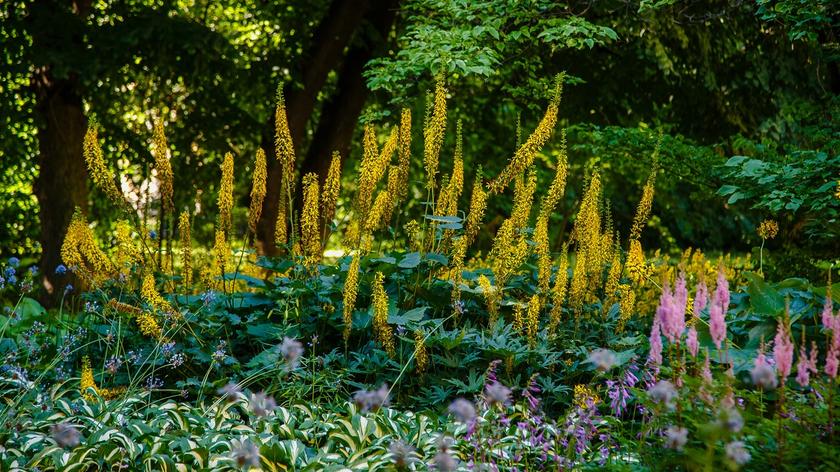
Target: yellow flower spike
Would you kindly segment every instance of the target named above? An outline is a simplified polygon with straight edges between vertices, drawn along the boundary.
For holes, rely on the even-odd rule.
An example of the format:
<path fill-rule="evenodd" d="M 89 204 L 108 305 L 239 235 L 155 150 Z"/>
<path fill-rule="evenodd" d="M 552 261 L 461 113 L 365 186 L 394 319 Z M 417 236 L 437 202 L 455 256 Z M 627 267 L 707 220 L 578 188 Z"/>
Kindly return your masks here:
<path fill-rule="evenodd" d="M 566 148 L 566 137 L 565 130 L 561 130 L 561 146 L 556 166 L 555 175 L 550 186 L 548 191 L 542 200 L 539 211 L 539 218 L 549 220 L 550 217 L 559 201 L 562 199 L 565 193 L 565 189 L 568 171 L 568 166 Z"/>
<path fill-rule="evenodd" d="M 155 280 L 153 274 L 147 272 L 144 276 L 141 288 L 141 295 L 144 301 L 145 301 L 156 310 L 170 314 L 176 314 L 176 312 L 170 303 L 163 298 L 157 290 L 155 286 Z"/>
<path fill-rule="evenodd" d="M 391 137 L 381 155 L 379 153 L 374 130 L 372 125 L 369 124 L 365 126 L 364 137 L 364 155 L 360 170 L 359 183 L 355 206 L 357 212 L 360 220 L 365 220 L 370 210 L 374 191 L 377 184 L 383 176 L 388 166 L 388 162 L 396 146 L 396 130 L 392 130 Z M 388 155 L 388 160 L 384 158 Z M 390 152 L 387 148 L 391 147 Z"/>
<path fill-rule="evenodd" d="M 644 254 L 640 242 L 637 240 L 631 240 L 630 245 L 630 249 L 628 253 L 626 264 L 626 269 L 629 277 L 637 286 L 642 285 L 651 274 L 654 269 L 646 263 Z"/>
<path fill-rule="evenodd" d="M 568 281 L 568 245 L 564 243 L 559 260 L 556 274 L 554 284 L 551 292 L 552 308 L 549 315 L 549 335 L 553 336 L 562 318 L 562 309 L 566 296 Z"/>
<path fill-rule="evenodd" d="M 512 320 L 512 327 L 513 331 L 523 336 L 526 324 L 525 313 L 524 314 L 525 309 L 521 303 L 516 303 L 514 306 Z"/>
<path fill-rule="evenodd" d="M 588 254 L 585 252 L 577 252 L 575 264 L 570 287 L 569 300 L 569 307 L 575 314 L 576 319 L 580 319 L 586 293 L 587 281 L 586 273 L 587 259 Z"/>
<path fill-rule="evenodd" d="M 418 252 L 422 250 L 423 244 L 422 234 L 420 226 L 417 221 L 412 219 L 404 225 L 404 229 L 409 241 L 410 246 L 412 250 Z"/>
<path fill-rule="evenodd" d="M 296 163 L 295 153 L 287 118 L 285 99 L 281 88 L 278 88 L 277 103 L 275 110 L 275 151 L 276 159 L 281 163 L 284 182 L 289 183 L 294 174 Z"/>
<path fill-rule="evenodd" d="M 222 230 L 229 234 L 232 228 L 232 218 L 231 214 L 233 206 L 233 168 L 234 164 L 232 154 L 229 152 L 225 154 L 221 169 L 221 177 L 219 195 L 218 193 L 219 226 Z"/>
<path fill-rule="evenodd" d="M 119 268 L 130 268 L 131 265 L 142 263 L 143 259 L 141 251 L 136 246 L 131 236 L 132 228 L 128 221 L 124 220 L 119 220 L 116 224 L 116 232 L 117 252 L 116 257 Z"/>
<path fill-rule="evenodd" d="M 193 276 L 192 262 L 191 239 L 190 217 L 188 211 L 183 211 L 179 217 L 179 224 L 178 228 L 181 248 L 182 276 L 183 285 L 187 290 L 191 289 Z"/>
<path fill-rule="evenodd" d="M 153 144 L 155 163 L 155 168 L 160 185 L 160 189 L 161 197 L 165 211 L 170 212 L 173 210 L 174 175 L 172 169 L 169 157 L 169 149 L 164 129 L 163 121 L 162 119 L 155 123 L 153 135 Z"/>
<path fill-rule="evenodd" d="M 278 204 L 278 212 L 275 224 L 275 244 L 279 246 L 284 245 L 288 243 L 288 231 L 286 217 L 286 200 L 281 194 Z"/>
<path fill-rule="evenodd" d="M 321 237 L 319 221 L 319 207 L 320 191 L 317 173 L 308 173 L 303 180 L 304 196 L 303 205 L 303 211 L 300 218 L 301 238 L 301 242 L 304 253 L 311 264 L 316 264 L 320 261 L 322 253 L 321 248 Z"/>
<path fill-rule="evenodd" d="M 620 284 L 618 289 L 619 293 L 619 314 L 620 314 L 616 329 L 619 333 L 623 332 L 626 322 L 632 318 L 636 297 L 632 287 L 628 284 Z"/>
<path fill-rule="evenodd" d="M 483 274 L 478 277 L 479 286 L 481 287 L 489 316 L 488 322 L 488 326 L 491 327 L 495 325 L 498 319 L 498 307 L 496 301 L 496 289 L 491 284 L 488 278 Z"/>
<path fill-rule="evenodd" d="M 98 141 L 98 134 L 95 121 L 91 121 L 83 140 L 83 153 L 90 176 L 96 186 L 100 189 L 114 202 L 124 202 L 124 197 L 117 187 L 113 176 L 105 164 L 101 147 Z"/>
<path fill-rule="evenodd" d="M 544 296 L 548 294 L 549 290 L 552 265 L 550 253 L 548 231 L 548 223 L 546 219 L 538 218 L 534 230 L 533 237 L 535 245 L 535 253 L 537 256 L 538 278 L 538 285 L 540 293 Z"/>
<path fill-rule="evenodd" d="M 391 221 L 394 209 L 397 202 L 397 197 L 399 194 L 399 187 L 400 171 L 398 166 L 393 165 L 389 167 L 388 172 L 387 184 L 386 189 L 389 197 L 389 201 L 384 211 L 383 222 L 387 225 Z"/>
<path fill-rule="evenodd" d="M 352 316 L 355 306 L 358 290 L 360 256 L 356 253 L 352 258 L 345 281 L 343 289 L 343 314 L 344 330 L 343 334 L 345 345 L 347 345 L 352 327 Z"/>
<path fill-rule="evenodd" d="M 399 129 L 399 139 L 398 162 L 399 173 L 398 186 L 398 191 L 395 195 L 395 199 L 400 201 L 406 198 L 408 194 L 408 181 L 410 169 L 411 155 L 411 113 L 409 108 L 403 108 L 401 114 L 401 119 Z"/>
<path fill-rule="evenodd" d="M 483 190 L 483 186 L 480 178 L 476 178 L 471 197 L 469 212 L 466 219 L 464 237 L 466 241 L 466 245 L 469 246 L 473 243 L 479 231 L 486 210 L 487 202 L 487 193 Z"/>
<path fill-rule="evenodd" d="M 414 354 L 416 365 L 416 372 L 422 376 L 426 371 L 428 364 L 428 355 L 425 343 L 425 333 L 421 330 L 417 330 L 414 332 L 415 344 L 415 349 Z"/>
<path fill-rule="evenodd" d="M 654 194 L 656 175 L 659 169 L 658 158 L 662 141 L 662 135 L 660 132 L 659 138 L 653 152 L 652 161 L 653 162 L 651 171 L 643 188 L 642 195 L 635 214 L 629 237 L 630 240 L 636 240 L 640 238 L 642 231 L 650 216 Z"/>
<path fill-rule="evenodd" d="M 519 180 L 514 191 L 514 206 L 512 210 L 511 217 L 515 230 L 519 231 L 525 228 L 529 219 L 533 203 L 533 199 L 537 183 L 536 172 L 532 167 L 528 173 L 526 181 Z"/>
<path fill-rule="evenodd" d="M 526 332 L 529 345 L 532 349 L 536 346 L 537 336 L 539 329 L 540 300 L 539 295 L 534 294 L 528 304 Z"/>
<path fill-rule="evenodd" d="M 332 152 L 332 158 L 321 196 L 321 207 L 323 220 L 325 224 L 329 224 L 335 215 L 336 206 L 340 192 L 341 180 L 341 157 L 338 151 Z"/>
<path fill-rule="evenodd" d="M 618 296 L 618 292 L 620 277 L 623 269 L 619 252 L 615 251 L 608 274 L 604 290 L 605 302 L 603 307 L 606 313 L 615 302 Z"/>
<path fill-rule="evenodd" d="M 377 272 L 372 286 L 373 326 L 375 336 L 377 340 L 383 347 L 391 358 L 395 356 L 395 343 L 393 330 L 388 323 L 388 315 L 389 301 L 388 296 L 384 289 L 384 276 L 381 272 Z"/>
<path fill-rule="evenodd" d="M 424 167 L 426 174 L 426 188 L 431 191 L 435 190 L 438 170 L 440 149 L 442 145 L 446 126 L 446 117 L 447 113 L 446 104 L 446 95 L 447 91 L 442 81 L 438 80 L 436 84 L 430 116 L 424 128 Z"/>
<path fill-rule="evenodd" d="M 93 234 L 79 208 L 76 208 L 65 236 L 61 250 L 61 256 L 65 265 L 72 270 L 76 271 L 79 276 L 94 282 L 99 282 L 113 275 L 116 271 L 114 265 L 103 251 L 98 247 Z"/>
<path fill-rule="evenodd" d="M 265 152 L 259 147 L 256 153 L 255 164 L 252 179 L 252 187 L 250 195 L 251 198 L 248 216 L 248 223 L 249 229 L 252 234 L 256 234 L 257 226 L 261 216 L 264 199 L 266 195 L 267 167 Z"/>
<path fill-rule="evenodd" d="M 385 213 L 390 205 L 391 199 L 387 190 L 381 190 L 378 195 L 366 218 L 364 229 L 367 236 L 381 227 L 384 219 Z"/>
<path fill-rule="evenodd" d="M 83 398 L 88 401 L 93 401 L 95 398 L 94 394 L 90 393 L 90 389 L 98 393 L 98 388 L 96 384 L 91 366 L 90 360 L 88 356 L 84 356 L 82 360 L 82 370 L 80 378 L 80 391 Z"/>
<path fill-rule="evenodd" d="M 223 230 L 217 227 L 215 234 L 213 253 L 214 259 L 214 271 L 213 276 L 222 279 L 217 282 L 222 287 L 224 287 L 223 275 L 228 271 L 228 259 L 230 250 L 226 240 L 225 233 Z"/>
<path fill-rule="evenodd" d="M 501 193 L 516 176 L 520 174 L 533 163 L 535 157 L 552 135 L 557 119 L 560 99 L 562 92 L 563 74 L 557 78 L 554 96 L 547 109 L 544 116 L 534 131 L 515 153 L 509 163 L 495 179 L 488 185 L 488 189 L 491 194 Z"/>
<path fill-rule="evenodd" d="M 136 317 L 136 321 L 138 328 L 142 334 L 151 338 L 158 339 L 162 338 L 162 330 L 154 316 L 148 312 L 144 312 Z"/>
<path fill-rule="evenodd" d="M 466 240 L 464 237 L 460 237 L 453 243 L 453 250 L 450 258 L 451 262 L 451 268 L 449 272 L 449 279 L 453 286 L 452 291 L 452 300 L 453 304 L 460 301 L 461 290 L 460 286 L 462 282 L 462 275 L 464 267 L 464 262 L 466 255 Z"/>

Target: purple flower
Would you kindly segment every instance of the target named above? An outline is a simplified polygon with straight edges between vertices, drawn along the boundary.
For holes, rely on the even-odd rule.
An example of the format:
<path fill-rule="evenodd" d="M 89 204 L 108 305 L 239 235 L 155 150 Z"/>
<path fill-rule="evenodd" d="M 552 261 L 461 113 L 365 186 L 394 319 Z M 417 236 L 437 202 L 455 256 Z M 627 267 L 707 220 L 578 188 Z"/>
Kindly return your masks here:
<path fill-rule="evenodd" d="M 687 442 L 688 429 L 682 427 L 670 426 L 665 431 L 665 447 L 673 450 L 681 451 Z"/>
<path fill-rule="evenodd" d="M 399 469 L 404 469 L 409 467 L 413 464 L 417 462 L 417 457 L 414 447 L 400 440 L 395 440 L 390 445 L 388 449 L 395 466 Z"/>
<path fill-rule="evenodd" d="M 686 338 L 686 345 L 691 355 L 696 358 L 699 350 L 698 334 L 695 327 L 691 326 L 688 330 Z"/>
<path fill-rule="evenodd" d="M 80 432 L 76 429 L 76 426 L 66 422 L 62 422 L 51 426 L 50 431 L 52 437 L 59 446 L 72 448 L 76 446 L 80 443 L 81 436 Z"/>
<path fill-rule="evenodd" d="M 512 390 L 497 381 L 485 386 L 485 397 L 489 405 L 497 405 L 495 404 L 505 405 L 508 403 Z"/>
<path fill-rule="evenodd" d="M 709 311 L 710 316 L 709 323 L 710 332 L 713 341 L 719 350 L 722 344 L 726 337 L 727 326 L 726 325 L 725 316 L 728 309 L 730 297 L 724 269 L 722 266 L 718 274 L 717 285 L 711 304 Z"/>
<path fill-rule="evenodd" d="M 459 422 L 466 424 L 474 420 L 476 416 L 476 412 L 475 405 L 471 402 L 463 398 L 458 398 L 449 405 L 448 410 Z"/>
<path fill-rule="evenodd" d="M 693 307 L 693 315 L 699 317 L 701 312 L 706 306 L 708 302 L 708 290 L 706 285 L 704 281 L 700 281 L 696 287 L 695 297 Z"/>
<path fill-rule="evenodd" d="M 745 447 L 744 443 L 741 441 L 735 441 L 728 443 L 725 447 L 726 457 L 737 465 L 745 465 L 751 458 L 751 456 Z"/>
<path fill-rule="evenodd" d="M 258 417 L 263 417 L 267 416 L 277 408 L 277 405 L 273 397 L 267 395 L 263 392 L 252 394 L 250 401 L 250 406 L 253 413 Z"/>
<path fill-rule="evenodd" d="M 783 381 L 789 376 L 792 367 L 794 346 L 790 336 L 789 328 L 783 322 L 779 322 L 777 329 L 777 333 L 774 340 L 774 344 L 773 355 L 779 375 Z"/>
<path fill-rule="evenodd" d="M 218 389 L 217 393 L 221 396 L 227 401 L 232 402 L 239 398 L 240 393 L 241 395 L 241 390 L 238 384 L 234 382 L 229 382 L 224 386 Z"/>
<path fill-rule="evenodd" d="M 373 391 L 361 390 L 356 392 L 353 397 L 353 402 L 362 413 L 366 413 L 369 411 L 376 411 L 383 407 L 388 406 L 389 402 L 389 389 L 387 384 L 382 384 L 378 390 Z"/>
<path fill-rule="evenodd" d="M 280 346 L 280 352 L 286 362 L 286 369 L 289 371 L 296 369 L 299 362 L 299 360 L 303 353 L 303 348 L 301 343 L 294 339 L 285 336 L 282 343 Z"/>
<path fill-rule="evenodd" d="M 260 467 L 260 455 L 258 447 L 250 440 L 247 439 L 236 444 L 231 453 L 233 458 L 237 465 L 241 468 Z"/>
<path fill-rule="evenodd" d="M 656 403 L 665 405 L 670 411 L 676 407 L 675 402 L 678 394 L 673 384 L 666 380 L 661 380 L 647 391 L 650 399 Z"/>
<path fill-rule="evenodd" d="M 751 372 L 751 377 L 754 384 L 760 388 L 768 390 L 777 388 L 778 382 L 773 367 L 769 365 L 763 352 L 760 352 L 754 362 L 754 366 Z"/>
<path fill-rule="evenodd" d="M 611 370 L 615 365 L 617 361 L 615 353 L 613 351 L 606 349 L 595 349 L 589 354 L 588 362 L 594 365 L 597 370 L 604 372 Z"/>

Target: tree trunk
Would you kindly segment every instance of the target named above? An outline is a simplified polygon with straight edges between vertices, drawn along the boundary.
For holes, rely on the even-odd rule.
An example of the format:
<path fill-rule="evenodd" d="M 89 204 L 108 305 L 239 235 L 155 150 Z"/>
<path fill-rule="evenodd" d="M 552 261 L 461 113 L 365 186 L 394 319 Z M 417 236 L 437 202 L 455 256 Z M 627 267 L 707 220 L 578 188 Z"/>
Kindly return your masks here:
<path fill-rule="evenodd" d="M 86 180 L 87 173 L 82 151 L 84 137 L 87 125 L 77 79 L 72 73 L 62 78 L 55 77 L 50 66 L 38 64 L 31 78 L 31 86 L 36 98 L 36 120 L 38 128 L 37 134 L 39 145 L 39 172 L 34 185 L 34 191 L 39 204 L 41 259 L 42 282 L 47 294 L 42 300 L 46 303 L 55 302 L 68 282 L 68 277 L 55 276 L 55 267 L 61 263 L 60 248 L 76 206 L 86 209 L 88 192 Z M 61 49 L 82 47 L 82 37 L 74 37 L 71 44 L 49 44 L 49 39 L 43 41 L 38 31 L 33 31 L 33 44 L 35 48 L 56 47 Z M 71 5 L 74 13 L 84 17 L 90 5 L 89 1 L 73 1 Z M 58 8 L 51 2 L 41 2 L 32 9 L 32 14 L 50 14 L 50 8 Z M 50 32 L 41 32 L 48 36 Z"/>
<path fill-rule="evenodd" d="M 317 104 L 317 96 L 327 80 L 329 72 L 337 68 L 354 33 L 362 23 L 369 6 L 367 0 L 334 0 L 314 34 L 312 46 L 302 61 L 300 69 L 302 88 L 286 91 L 287 116 L 292 140 L 298 154 L 300 154 L 307 124 Z M 262 253 L 270 255 L 276 254 L 277 250 L 274 244 L 274 226 L 278 210 L 278 203 L 280 196 L 281 166 L 277 165 L 274 146 L 274 117 L 272 113 L 264 130 L 262 138 L 262 146 L 267 156 L 267 190 L 260 221 L 257 228 L 257 237 Z"/>
<path fill-rule="evenodd" d="M 336 91 L 323 108 L 320 119 L 311 144 L 301 166 L 301 177 L 307 173 L 314 172 L 318 174 L 323 184 L 330 165 L 332 152 L 336 150 L 342 154 L 342 164 L 347 163 L 352 138 L 357 121 L 369 93 L 362 73 L 366 64 L 384 50 L 387 43 L 387 37 L 394 23 L 398 1 L 394 0 L 386 0 L 377 2 L 371 10 L 370 19 L 372 30 L 367 38 L 355 42 L 349 51 L 340 71 Z"/>

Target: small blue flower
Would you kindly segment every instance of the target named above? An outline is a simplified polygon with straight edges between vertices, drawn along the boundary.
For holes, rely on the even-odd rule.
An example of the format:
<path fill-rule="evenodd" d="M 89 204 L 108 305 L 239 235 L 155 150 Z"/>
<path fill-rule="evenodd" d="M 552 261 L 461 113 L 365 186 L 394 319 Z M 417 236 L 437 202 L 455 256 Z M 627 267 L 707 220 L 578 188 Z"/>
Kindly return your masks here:
<path fill-rule="evenodd" d="M 7 276 L 7 283 L 11 285 L 12 285 L 16 284 L 17 280 L 16 276 L 13 274 Z"/>
<path fill-rule="evenodd" d="M 67 294 L 73 291 L 74 287 L 70 284 L 68 284 L 65 286 L 64 293 Z"/>
<path fill-rule="evenodd" d="M 33 265 L 28 268 L 29 273 L 34 276 L 35 275 L 38 273 L 38 267 L 37 265 Z"/>
<path fill-rule="evenodd" d="M 19 266 L 20 262 L 19 258 L 15 257 L 10 257 L 8 260 L 8 264 L 13 267 L 16 268 Z"/>
<path fill-rule="evenodd" d="M 157 239 L 157 233 L 155 230 L 151 230 L 149 233 L 149 237 L 153 240 Z"/>
<path fill-rule="evenodd" d="M 9 278 L 14 277 L 16 272 L 14 268 L 12 267 L 6 267 L 4 272 L 7 278 Z"/>
<path fill-rule="evenodd" d="M 61 264 L 59 264 L 56 268 L 55 270 L 55 274 L 58 275 L 63 275 L 67 272 L 67 268 L 65 265 Z"/>

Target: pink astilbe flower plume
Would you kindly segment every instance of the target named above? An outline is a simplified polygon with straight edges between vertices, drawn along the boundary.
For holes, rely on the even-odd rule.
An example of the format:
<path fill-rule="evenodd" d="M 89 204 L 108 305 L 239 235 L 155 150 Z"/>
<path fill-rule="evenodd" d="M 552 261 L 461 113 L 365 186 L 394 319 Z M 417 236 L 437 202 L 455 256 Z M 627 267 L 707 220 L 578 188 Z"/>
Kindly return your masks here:
<path fill-rule="evenodd" d="M 727 330 L 725 317 L 729 304 L 730 296 L 724 268 L 721 267 L 717 280 L 717 286 L 712 299 L 709 309 L 709 326 L 712 339 L 718 349 L 721 349 L 723 341 L 726 339 L 726 334 Z"/>
<path fill-rule="evenodd" d="M 656 365 L 661 365 L 662 361 L 662 344 L 659 319 L 655 317 L 653 324 L 649 340 L 650 346 L 649 359 L 649 363 Z"/>
<path fill-rule="evenodd" d="M 688 330 L 686 338 L 686 345 L 692 357 L 696 358 L 698 354 L 699 348 L 698 334 L 695 327 L 692 325 Z"/>
<path fill-rule="evenodd" d="M 696 287 L 696 291 L 694 300 L 693 305 L 693 315 L 699 317 L 700 313 L 706 306 L 708 302 L 708 290 L 706 285 L 704 281 L 700 281 Z"/>
<path fill-rule="evenodd" d="M 793 361 L 794 346 L 790 335 L 789 328 L 785 321 L 780 321 L 777 328 L 777 333 L 774 339 L 774 343 L 773 354 L 776 365 L 777 371 L 783 383 L 790 373 Z"/>
<path fill-rule="evenodd" d="M 830 293 L 827 293 L 822 313 L 822 321 L 823 327 L 827 330 L 835 330 L 836 326 L 835 318 L 833 314 L 833 302 Z"/>
<path fill-rule="evenodd" d="M 796 380 L 800 386 L 805 387 L 809 385 L 810 379 L 810 374 L 815 374 L 818 372 L 817 365 L 817 347 L 815 343 L 812 343 L 812 346 L 810 356 L 808 356 L 806 347 L 804 341 L 800 348 L 799 359 L 797 365 L 797 373 Z"/>
<path fill-rule="evenodd" d="M 824 368 L 825 373 L 833 380 L 836 379 L 838 372 L 838 367 L 840 364 L 840 349 L 839 351 L 835 342 L 829 349 L 826 355 L 825 367 Z"/>

